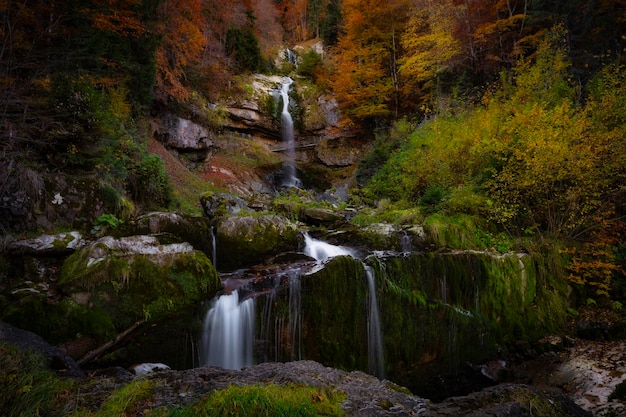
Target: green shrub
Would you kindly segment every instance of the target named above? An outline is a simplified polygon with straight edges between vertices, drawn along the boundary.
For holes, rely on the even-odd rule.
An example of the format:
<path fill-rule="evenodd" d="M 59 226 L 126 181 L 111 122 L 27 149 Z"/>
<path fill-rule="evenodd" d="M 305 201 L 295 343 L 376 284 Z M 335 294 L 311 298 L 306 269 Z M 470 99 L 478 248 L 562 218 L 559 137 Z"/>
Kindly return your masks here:
<path fill-rule="evenodd" d="M 148 209 L 161 208 L 167 208 L 172 201 L 172 189 L 162 159 L 156 155 L 146 155 L 132 167 L 127 178 L 127 187 L 134 201 L 138 202 Z"/>
<path fill-rule="evenodd" d="M 301 61 L 298 66 L 297 70 L 298 74 L 302 76 L 311 78 L 315 80 L 315 72 L 317 67 L 321 62 L 322 58 L 321 55 L 316 52 L 312 49 L 310 49 L 301 56 Z"/>

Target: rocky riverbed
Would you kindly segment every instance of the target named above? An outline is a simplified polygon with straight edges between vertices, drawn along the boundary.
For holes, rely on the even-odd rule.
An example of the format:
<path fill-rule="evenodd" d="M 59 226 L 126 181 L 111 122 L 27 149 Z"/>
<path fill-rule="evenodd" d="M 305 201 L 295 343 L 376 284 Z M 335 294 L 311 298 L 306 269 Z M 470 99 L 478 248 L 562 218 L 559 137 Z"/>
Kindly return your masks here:
<path fill-rule="evenodd" d="M 343 392 L 346 396 L 341 405 L 347 416 L 422 416 L 427 417 L 450 416 L 595 416 L 599 417 L 626 416 L 625 397 L 618 387 L 626 378 L 626 341 L 592 341 L 580 339 L 567 339 L 568 347 L 551 350 L 508 367 L 501 361 L 502 368 L 495 370 L 502 378 L 500 383 L 464 396 L 451 397 L 437 403 L 415 395 L 405 388 L 386 380 L 382 380 L 361 372 L 349 372 L 324 366 L 314 361 L 297 361 L 284 363 L 266 362 L 238 371 L 211 366 L 178 371 L 167 369 L 141 375 L 132 369 L 115 368 L 92 370 L 83 375 L 71 359 L 36 335 L 2 323 L 0 327 L 0 340 L 15 344 L 24 349 L 33 349 L 48 358 L 47 363 L 64 377 L 77 378 L 79 388 L 69 403 L 63 406 L 66 411 L 99 409 L 112 393 L 139 380 L 149 380 L 153 387 L 148 399 L 142 402 L 137 410 L 128 409 L 129 415 L 143 415 L 151 410 L 186 407 L 195 403 L 214 391 L 232 386 L 254 385 L 303 386 L 321 387 Z M 477 366 L 486 376 L 495 376 L 492 362 Z"/>

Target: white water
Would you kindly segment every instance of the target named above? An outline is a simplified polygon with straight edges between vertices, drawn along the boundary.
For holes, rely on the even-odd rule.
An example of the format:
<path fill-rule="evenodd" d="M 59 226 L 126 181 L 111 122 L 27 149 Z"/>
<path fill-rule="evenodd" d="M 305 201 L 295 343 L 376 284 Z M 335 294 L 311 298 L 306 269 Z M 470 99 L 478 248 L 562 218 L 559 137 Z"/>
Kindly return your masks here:
<path fill-rule="evenodd" d="M 281 89 L 281 95 L 283 103 L 283 107 L 281 115 L 281 137 L 286 149 L 287 162 L 284 165 L 284 175 L 281 185 L 287 187 L 298 187 L 301 185 L 300 180 L 296 177 L 295 158 L 294 127 L 292 117 L 289 111 L 289 90 L 293 81 L 290 77 L 285 77 Z"/>
<path fill-rule="evenodd" d="M 215 227 L 211 227 L 210 232 L 211 239 L 212 243 L 212 258 L 211 260 L 214 268 L 217 269 L 217 263 L 216 265 L 217 255 L 216 240 Z"/>
<path fill-rule="evenodd" d="M 369 266 L 365 266 L 366 275 L 368 283 L 369 294 L 368 301 L 368 318 L 367 322 L 368 332 L 368 353 L 369 373 L 383 379 L 385 374 L 383 343 L 380 321 L 379 311 L 376 292 L 375 279 L 373 268 Z"/>
<path fill-rule="evenodd" d="M 301 354 L 302 336 L 301 287 L 301 276 L 297 273 L 290 273 L 289 278 L 289 320 L 291 343 L 291 360 L 298 360 L 302 359 Z"/>
<path fill-rule="evenodd" d="M 214 365 L 229 369 L 237 370 L 254 364 L 253 354 L 255 335 L 255 304 L 253 298 L 240 302 L 238 292 L 234 290 L 231 294 L 219 296 L 208 311 L 205 318 L 201 350 L 201 365 Z"/>
<path fill-rule="evenodd" d="M 353 252 L 349 249 L 339 246 L 333 245 L 323 241 L 315 239 L 309 236 L 308 233 L 304 233 L 305 246 L 304 253 L 309 256 L 314 258 L 318 261 L 322 261 L 328 258 L 344 255 L 353 256 Z"/>

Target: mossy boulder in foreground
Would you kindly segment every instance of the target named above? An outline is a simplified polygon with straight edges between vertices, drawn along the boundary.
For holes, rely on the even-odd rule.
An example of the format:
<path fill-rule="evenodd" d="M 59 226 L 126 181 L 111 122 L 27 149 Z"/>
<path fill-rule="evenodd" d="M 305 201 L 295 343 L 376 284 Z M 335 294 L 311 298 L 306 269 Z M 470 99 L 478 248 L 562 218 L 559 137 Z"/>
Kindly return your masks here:
<path fill-rule="evenodd" d="M 70 256 L 63 264 L 59 284 L 62 290 L 69 295 L 73 303 L 88 310 L 92 316 L 99 316 L 101 325 L 109 329 L 100 329 L 100 337 L 125 329 L 139 321 L 156 322 L 165 318 L 179 315 L 212 296 L 220 289 L 221 285 L 215 269 L 204 253 L 194 249 L 189 243 L 162 244 L 153 236 L 131 236 L 122 238 L 103 237 Z"/>

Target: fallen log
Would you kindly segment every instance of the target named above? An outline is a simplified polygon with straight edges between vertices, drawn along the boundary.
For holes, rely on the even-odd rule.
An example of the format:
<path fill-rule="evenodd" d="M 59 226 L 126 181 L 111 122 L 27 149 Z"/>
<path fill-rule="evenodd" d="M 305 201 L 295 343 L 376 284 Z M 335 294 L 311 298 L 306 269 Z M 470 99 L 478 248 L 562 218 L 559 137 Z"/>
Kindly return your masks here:
<path fill-rule="evenodd" d="M 147 322 L 145 320 L 141 320 L 136 322 L 131 326 L 122 332 L 117 335 L 115 339 L 108 342 L 97 348 L 90 351 L 80 358 L 77 362 L 80 366 L 82 366 L 98 358 L 104 353 L 122 341 L 138 328 Z"/>

